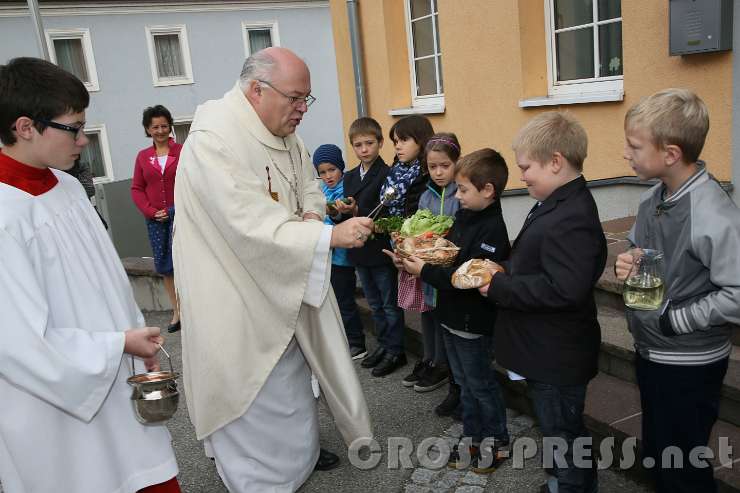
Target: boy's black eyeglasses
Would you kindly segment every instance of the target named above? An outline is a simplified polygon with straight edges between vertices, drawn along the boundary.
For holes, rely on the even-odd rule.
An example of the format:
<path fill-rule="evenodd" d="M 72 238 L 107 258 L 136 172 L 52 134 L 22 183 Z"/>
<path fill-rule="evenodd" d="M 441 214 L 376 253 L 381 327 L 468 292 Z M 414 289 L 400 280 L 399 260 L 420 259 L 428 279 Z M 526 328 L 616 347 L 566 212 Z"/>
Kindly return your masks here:
<path fill-rule="evenodd" d="M 85 122 L 77 126 L 72 126 L 56 122 L 50 120 L 36 119 L 37 122 L 45 125 L 49 127 L 54 128 L 61 130 L 67 131 L 74 134 L 75 140 L 79 139 L 84 132 Z"/>
<path fill-rule="evenodd" d="M 305 103 L 307 108 L 311 106 L 316 100 L 316 98 L 310 94 L 305 97 L 300 97 L 290 96 L 284 93 L 265 80 L 257 79 L 257 81 L 268 86 L 281 95 L 287 98 L 292 106 L 296 106 L 301 103 Z"/>

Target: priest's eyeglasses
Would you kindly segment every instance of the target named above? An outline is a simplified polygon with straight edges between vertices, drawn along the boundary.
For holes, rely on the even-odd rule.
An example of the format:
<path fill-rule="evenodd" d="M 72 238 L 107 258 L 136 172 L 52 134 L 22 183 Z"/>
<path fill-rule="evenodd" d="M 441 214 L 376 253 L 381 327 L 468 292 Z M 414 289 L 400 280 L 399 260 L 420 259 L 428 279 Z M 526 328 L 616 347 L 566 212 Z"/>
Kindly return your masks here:
<path fill-rule="evenodd" d="M 84 134 L 85 123 L 76 126 L 72 126 L 56 122 L 50 120 L 36 119 L 37 122 L 45 125 L 49 127 L 69 132 L 74 134 L 74 139 L 77 140 Z"/>
<path fill-rule="evenodd" d="M 307 108 L 311 106 L 316 100 L 316 98 L 310 94 L 304 97 L 300 97 L 290 96 L 284 93 L 265 80 L 257 79 L 257 81 L 268 86 L 279 94 L 288 99 L 290 104 L 296 107 L 305 102 Z"/>

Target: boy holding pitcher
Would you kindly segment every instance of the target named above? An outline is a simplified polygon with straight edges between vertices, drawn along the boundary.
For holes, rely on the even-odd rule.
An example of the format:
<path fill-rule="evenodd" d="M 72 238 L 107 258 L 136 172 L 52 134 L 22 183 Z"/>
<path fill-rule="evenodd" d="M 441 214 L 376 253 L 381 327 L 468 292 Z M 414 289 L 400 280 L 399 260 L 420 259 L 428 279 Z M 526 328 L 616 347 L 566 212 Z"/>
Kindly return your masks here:
<path fill-rule="evenodd" d="M 628 280 L 637 271 L 644 249 L 658 250 L 663 253 L 662 296 L 658 292 L 652 306 L 627 307 L 627 319 L 636 344 L 636 368 L 643 412 L 642 421 L 643 455 L 654 459 L 656 466 L 652 469 L 658 492 L 716 492 L 712 467 L 696 467 L 689 458 L 693 448 L 707 446 L 711 430 L 717 418 L 721 388 L 731 350 L 731 325 L 740 322 L 740 214 L 735 204 L 698 159 L 709 128 L 708 111 L 702 100 L 691 91 L 683 89 L 667 89 L 642 100 L 628 111 L 625 118 L 625 158 L 640 179 L 658 178 L 660 182 L 643 195 L 629 240 L 637 248 L 618 256 L 615 271 L 619 280 Z M 678 447 L 683 453 L 683 467 L 662 464 L 662 453 L 668 447 Z"/>

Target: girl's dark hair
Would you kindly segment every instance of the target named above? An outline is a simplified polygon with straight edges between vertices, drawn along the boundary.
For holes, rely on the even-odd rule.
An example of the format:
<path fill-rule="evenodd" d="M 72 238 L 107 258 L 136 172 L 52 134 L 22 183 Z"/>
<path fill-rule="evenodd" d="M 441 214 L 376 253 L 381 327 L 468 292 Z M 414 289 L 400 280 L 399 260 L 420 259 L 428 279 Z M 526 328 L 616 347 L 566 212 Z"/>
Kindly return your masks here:
<path fill-rule="evenodd" d="M 170 127 L 172 127 L 174 122 L 170 112 L 167 108 L 162 105 L 154 105 L 156 106 L 147 107 L 143 113 L 142 124 L 145 130 L 145 134 L 147 137 L 151 137 L 147 129 L 151 125 L 153 118 L 158 117 L 165 117 L 167 120 Z"/>
<path fill-rule="evenodd" d="M 425 158 L 427 153 L 431 151 L 436 151 L 445 153 L 452 161 L 454 164 L 458 160 L 461 154 L 461 148 L 458 139 L 454 133 L 441 132 L 433 135 L 429 140 L 424 150 Z"/>
<path fill-rule="evenodd" d="M 431 123 L 428 118 L 418 115 L 412 115 L 400 119 L 392 126 L 389 132 L 390 139 L 394 142 L 399 139 L 406 139 L 411 138 L 420 146 L 420 152 L 418 158 L 424 173 L 427 172 L 426 166 L 425 149 L 428 141 L 434 134 L 434 130 Z"/>
<path fill-rule="evenodd" d="M 74 75 L 47 61 L 38 58 L 20 57 L 12 59 L 5 65 L 0 65 L 0 141 L 5 145 L 12 145 L 16 143 L 13 127 L 17 119 L 24 116 L 34 120 L 34 125 L 41 134 L 47 128 L 40 120 L 50 121 L 65 114 L 83 112 L 89 104 L 89 94 L 83 83 Z"/>

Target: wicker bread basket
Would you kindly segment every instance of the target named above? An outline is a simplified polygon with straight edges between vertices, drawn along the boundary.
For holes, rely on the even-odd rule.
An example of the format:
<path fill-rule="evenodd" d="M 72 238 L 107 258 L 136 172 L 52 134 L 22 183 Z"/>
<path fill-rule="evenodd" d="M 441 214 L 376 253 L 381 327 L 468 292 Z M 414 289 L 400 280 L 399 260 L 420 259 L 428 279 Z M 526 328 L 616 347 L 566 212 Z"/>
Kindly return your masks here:
<path fill-rule="evenodd" d="M 451 266 L 457 257 L 460 249 L 451 242 L 438 235 L 433 235 L 428 238 L 425 234 L 414 237 L 404 237 L 397 233 L 393 233 L 391 236 L 394 242 L 394 251 L 400 258 L 407 258 L 414 256 L 432 265 Z"/>

